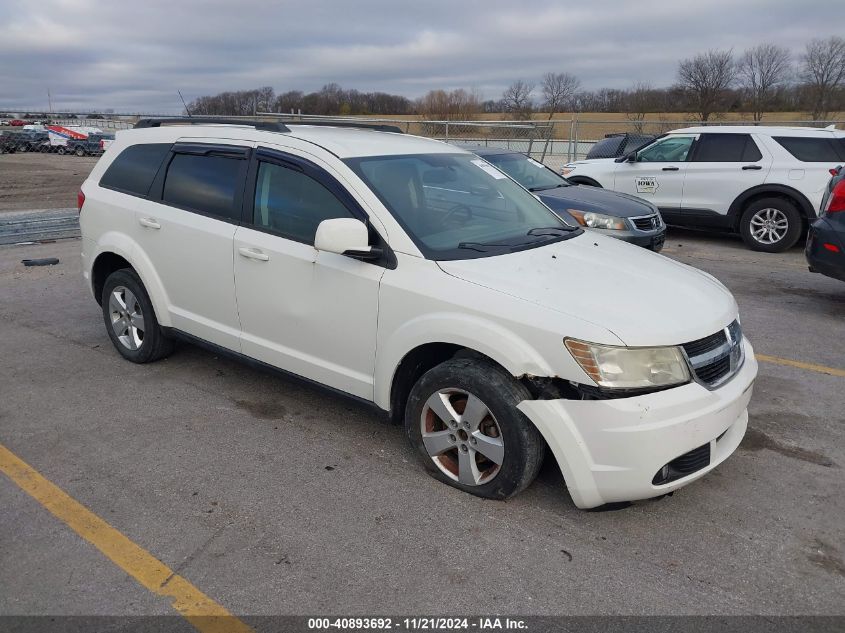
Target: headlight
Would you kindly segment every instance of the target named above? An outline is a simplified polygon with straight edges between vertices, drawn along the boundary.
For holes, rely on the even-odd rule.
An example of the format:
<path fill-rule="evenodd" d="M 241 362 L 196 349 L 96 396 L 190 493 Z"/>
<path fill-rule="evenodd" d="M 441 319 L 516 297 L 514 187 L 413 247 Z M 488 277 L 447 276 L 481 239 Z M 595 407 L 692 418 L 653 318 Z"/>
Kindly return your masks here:
<path fill-rule="evenodd" d="M 635 388 L 662 387 L 685 383 L 691 379 L 687 364 L 679 347 L 629 348 L 594 344 L 568 338 L 563 340 L 567 348 L 581 368 L 601 387 L 614 388 Z"/>
<path fill-rule="evenodd" d="M 575 217 L 579 224 L 591 228 L 595 228 L 611 230 L 623 230 L 627 228 L 625 221 L 621 218 L 599 213 L 591 212 L 587 212 L 575 209 L 567 209 L 568 213 Z"/>
<path fill-rule="evenodd" d="M 563 176 L 567 176 L 570 173 L 575 169 L 575 168 L 576 167 L 567 165 L 562 168 L 561 173 Z"/>

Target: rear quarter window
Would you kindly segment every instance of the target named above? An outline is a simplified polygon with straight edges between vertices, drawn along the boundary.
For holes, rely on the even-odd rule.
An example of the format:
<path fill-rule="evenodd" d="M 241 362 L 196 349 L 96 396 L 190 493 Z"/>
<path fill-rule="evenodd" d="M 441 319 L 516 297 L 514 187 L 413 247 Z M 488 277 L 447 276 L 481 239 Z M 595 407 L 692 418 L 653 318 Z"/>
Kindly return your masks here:
<path fill-rule="evenodd" d="M 794 157 L 801 162 L 835 162 L 845 160 L 845 141 L 844 139 L 795 137 L 771 137 Z"/>
<path fill-rule="evenodd" d="M 153 181 L 161 165 L 171 148 L 171 144 L 139 144 L 130 146 L 125 149 L 115 158 L 102 177 L 99 184 L 103 187 L 138 196 L 147 196 Z"/>

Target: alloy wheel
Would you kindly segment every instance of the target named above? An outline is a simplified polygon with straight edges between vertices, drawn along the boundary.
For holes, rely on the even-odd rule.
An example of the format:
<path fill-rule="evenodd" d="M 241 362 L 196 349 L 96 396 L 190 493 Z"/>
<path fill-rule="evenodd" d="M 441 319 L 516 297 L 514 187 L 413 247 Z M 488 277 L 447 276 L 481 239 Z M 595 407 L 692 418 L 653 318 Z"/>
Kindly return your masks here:
<path fill-rule="evenodd" d="M 477 396 L 461 389 L 441 389 L 430 396 L 423 406 L 420 422 L 423 445 L 433 461 L 442 472 L 453 480 L 468 486 L 478 486 L 488 483 L 499 474 L 504 457 L 504 446 L 501 429 L 491 411 Z"/>
<path fill-rule="evenodd" d="M 134 294 L 127 288 L 123 286 L 116 286 L 109 297 L 109 306 L 111 326 L 118 340 L 129 350 L 138 350 L 143 343 L 145 328 L 144 318 L 140 304 Z"/>
<path fill-rule="evenodd" d="M 754 214 L 750 221 L 750 232 L 754 239 L 760 243 L 769 245 L 777 243 L 784 239 L 789 229 L 789 222 L 787 216 L 781 210 L 769 207 L 761 209 Z"/>

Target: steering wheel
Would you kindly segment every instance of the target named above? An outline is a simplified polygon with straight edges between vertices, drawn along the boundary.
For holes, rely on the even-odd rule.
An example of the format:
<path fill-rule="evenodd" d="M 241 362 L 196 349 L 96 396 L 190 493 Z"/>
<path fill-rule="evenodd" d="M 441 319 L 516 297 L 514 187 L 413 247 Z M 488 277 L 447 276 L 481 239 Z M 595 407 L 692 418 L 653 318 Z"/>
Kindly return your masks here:
<path fill-rule="evenodd" d="M 458 213 L 464 213 L 465 217 L 462 223 L 463 224 L 473 218 L 473 214 L 472 210 L 468 205 L 462 204 L 457 204 L 443 217 L 442 222 L 444 224 L 448 223 L 452 218 L 456 217 Z"/>
<path fill-rule="evenodd" d="M 658 153 L 657 155 L 656 153 L 655 160 L 658 162 L 663 162 L 667 161 L 667 160 L 666 156 L 662 153 Z"/>

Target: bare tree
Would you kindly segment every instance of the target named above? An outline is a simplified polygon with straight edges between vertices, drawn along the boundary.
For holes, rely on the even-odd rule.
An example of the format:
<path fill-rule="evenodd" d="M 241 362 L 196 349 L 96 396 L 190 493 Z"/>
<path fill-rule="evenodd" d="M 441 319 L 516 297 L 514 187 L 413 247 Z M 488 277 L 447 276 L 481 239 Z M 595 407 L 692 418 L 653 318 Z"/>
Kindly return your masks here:
<path fill-rule="evenodd" d="M 679 62 L 678 76 L 680 85 L 691 99 L 694 108 L 702 121 L 708 121 L 711 115 L 719 111 L 727 91 L 735 79 L 735 67 L 732 50 L 711 50 Z"/>
<path fill-rule="evenodd" d="M 548 120 L 552 119 L 554 114 L 562 110 L 569 103 L 580 87 L 580 82 L 578 78 L 568 73 L 553 73 L 549 72 L 543 76 L 541 85 L 543 96 L 543 107 L 548 111 Z"/>
<path fill-rule="evenodd" d="M 741 87 L 746 91 L 751 106 L 754 121 L 761 121 L 776 88 L 788 80 L 790 73 L 790 54 L 787 49 L 773 44 L 762 44 L 745 51 L 736 64 Z"/>
<path fill-rule="evenodd" d="M 832 99 L 839 87 L 845 83 L 845 39 L 837 36 L 833 36 L 825 40 L 814 39 L 806 45 L 805 53 L 802 58 L 801 78 L 805 82 L 810 100 L 810 107 L 813 120 L 822 120 L 827 118 L 831 110 Z"/>
<path fill-rule="evenodd" d="M 521 80 L 517 80 L 506 89 L 502 96 L 502 101 L 504 102 L 505 110 L 516 118 L 521 120 L 530 119 L 533 111 L 533 105 L 531 96 L 535 86 Z"/>
<path fill-rule="evenodd" d="M 651 84 L 647 82 L 637 82 L 627 94 L 625 100 L 625 105 L 626 115 L 628 119 L 634 122 L 634 129 L 638 132 L 643 132 L 645 118 L 647 113 L 654 110 L 655 102 L 654 90 Z"/>

